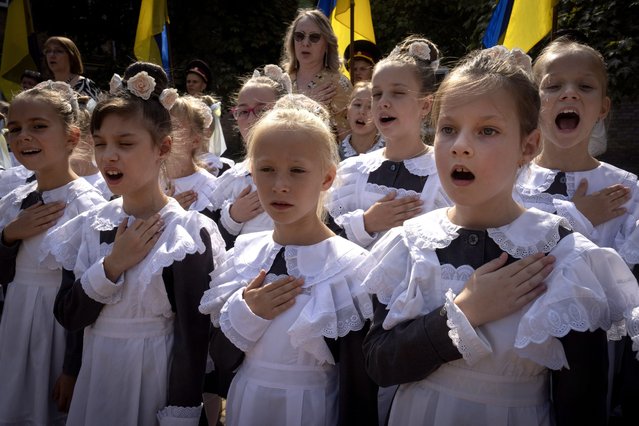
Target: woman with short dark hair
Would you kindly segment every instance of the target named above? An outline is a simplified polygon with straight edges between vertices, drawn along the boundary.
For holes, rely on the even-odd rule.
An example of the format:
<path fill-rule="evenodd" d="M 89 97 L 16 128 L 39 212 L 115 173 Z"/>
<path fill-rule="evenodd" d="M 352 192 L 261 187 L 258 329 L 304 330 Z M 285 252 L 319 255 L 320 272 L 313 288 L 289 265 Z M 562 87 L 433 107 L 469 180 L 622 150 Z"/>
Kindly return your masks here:
<path fill-rule="evenodd" d="M 54 36 L 47 39 L 44 45 L 43 51 L 45 58 L 46 67 L 54 80 L 66 82 L 79 94 L 86 95 L 97 101 L 100 91 L 96 83 L 89 79 L 83 76 L 84 68 L 80 52 L 74 42 L 68 38 L 60 36 Z"/>

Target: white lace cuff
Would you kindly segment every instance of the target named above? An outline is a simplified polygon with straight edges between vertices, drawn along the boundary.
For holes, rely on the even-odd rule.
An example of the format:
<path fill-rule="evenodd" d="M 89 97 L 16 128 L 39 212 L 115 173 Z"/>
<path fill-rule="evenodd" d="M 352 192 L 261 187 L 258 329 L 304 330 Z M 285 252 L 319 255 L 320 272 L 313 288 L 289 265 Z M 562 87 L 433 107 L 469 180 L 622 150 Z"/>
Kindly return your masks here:
<path fill-rule="evenodd" d="M 377 237 L 377 232 L 371 235 L 365 230 L 364 217 L 364 210 L 358 209 L 342 215 L 335 219 L 335 223 L 340 226 L 345 230 L 347 238 L 360 246 L 365 248 L 372 244 Z"/>
<path fill-rule="evenodd" d="M 196 426 L 199 424 L 199 420 L 201 413 L 202 405 L 195 407 L 190 407 L 168 406 L 157 412 L 157 418 L 160 426 Z"/>
<path fill-rule="evenodd" d="M 81 278 L 81 285 L 86 294 L 91 298 L 103 304 L 114 304 L 120 302 L 124 281 L 124 274 L 121 275 L 115 284 L 106 277 L 103 264 L 104 256 L 99 261 L 90 266 L 84 273 Z"/>
<path fill-rule="evenodd" d="M 557 199 L 553 199 L 553 203 L 558 215 L 567 219 L 573 229 L 574 230 L 590 238 L 594 232 L 594 228 L 591 222 L 580 212 L 572 201 Z"/>
<path fill-rule="evenodd" d="M 221 210 L 221 214 L 220 221 L 222 225 L 230 234 L 235 235 L 240 235 L 243 225 L 243 223 L 239 223 L 234 221 L 231 217 L 230 212 L 230 208 L 232 205 L 232 200 L 226 200 L 222 205 Z"/>
<path fill-rule="evenodd" d="M 220 328 L 231 342 L 242 351 L 247 352 L 259 339 L 263 334 L 271 322 L 254 314 L 248 306 L 243 298 L 244 286 L 232 295 L 224 305 L 220 315 Z"/>
<path fill-rule="evenodd" d="M 446 294 L 446 299 L 445 306 L 447 313 L 447 324 L 450 329 L 448 334 L 454 344 L 468 365 L 473 365 L 482 358 L 492 353 L 492 349 L 488 341 L 481 336 L 480 332 L 472 327 L 465 315 L 454 302 L 455 295 L 450 288 Z"/>

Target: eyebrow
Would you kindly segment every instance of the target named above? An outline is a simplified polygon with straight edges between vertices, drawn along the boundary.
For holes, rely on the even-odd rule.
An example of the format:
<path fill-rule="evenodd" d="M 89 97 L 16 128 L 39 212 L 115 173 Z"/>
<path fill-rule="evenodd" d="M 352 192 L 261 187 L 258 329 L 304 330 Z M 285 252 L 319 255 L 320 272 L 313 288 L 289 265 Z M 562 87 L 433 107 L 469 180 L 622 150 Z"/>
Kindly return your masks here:
<path fill-rule="evenodd" d="M 49 121 L 49 119 L 45 117 L 32 117 L 25 120 L 28 122 L 39 121 Z M 12 120 L 7 123 L 6 126 L 17 123 L 17 121 L 16 120 Z"/>

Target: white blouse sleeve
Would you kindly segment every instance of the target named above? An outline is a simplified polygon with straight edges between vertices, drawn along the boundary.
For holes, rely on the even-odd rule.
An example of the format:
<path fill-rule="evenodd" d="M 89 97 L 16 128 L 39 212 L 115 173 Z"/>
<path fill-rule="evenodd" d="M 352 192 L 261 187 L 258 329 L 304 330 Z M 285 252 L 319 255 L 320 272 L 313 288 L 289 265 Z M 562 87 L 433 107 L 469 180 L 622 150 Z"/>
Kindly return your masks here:
<path fill-rule="evenodd" d="M 243 291 L 249 282 L 238 275 L 235 263 L 234 248 L 225 253 L 224 259 L 219 267 L 211 273 L 211 280 L 210 289 L 204 293 L 199 308 L 201 313 L 210 315 L 213 325 L 220 328 L 233 344 L 243 351 L 248 351 L 265 331 L 270 322 L 254 314 L 250 309 L 243 298 Z"/>
<path fill-rule="evenodd" d="M 613 249 L 598 247 L 581 235 L 574 233 L 562 239 L 552 253 L 559 261 L 547 279 L 547 291 L 532 303 L 520 321 L 516 336 L 515 347 L 521 355 L 551 369 L 559 369 L 568 366 L 563 348 L 558 338 L 565 336 L 571 331 L 593 331 L 600 328 L 607 331 L 610 339 L 617 339 L 627 333 L 633 341 L 633 347 L 637 347 L 639 340 L 639 288 L 636 280 L 623 260 Z"/>
<path fill-rule="evenodd" d="M 338 170 L 338 175 L 337 184 L 329 190 L 328 199 L 326 205 L 327 210 L 337 225 L 344 229 L 347 238 L 362 247 L 367 247 L 377 238 L 377 234 L 372 235 L 365 231 L 364 216 L 365 210 L 360 206 L 356 204 L 361 197 L 359 193 L 362 189 L 360 188 L 361 180 L 366 178 L 362 170 L 361 160 L 357 157 L 353 157 L 343 161 Z"/>
<path fill-rule="evenodd" d="M 574 202 L 567 200 L 562 200 L 555 197 L 552 201 L 556 211 L 556 214 L 566 219 L 569 223 L 572 229 L 586 236 L 592 236 L 595 229 L 591 222 L 578 210 Z"/>
<path fill-rule="evenodd" d="M 227 300 L 222 309 L 219 322 L 221 330 L 232 343 L 240 349 L 245 352 L 249 351 L 261 337 L 269 326 L 271 321 L 260 317 L 252 312 L 243 298 L 243 294 L 244 288 L 240 288 Z"/>
<path fill-rule="evenodd" d="M 85 271 L 81 278 L 81 285 L 87 296 L 103 304 L 116 304 L 121 300 L 124 282 L 124 274 L 120 275 L 115 283 L 107 278 L 104 269 L 104 256 Z"/>
<path fill-rule="evenodd" d="M 241 232 L 243 227 L 243 223 L 240 223 L 233 220 L 230 214 L 230 209 L 233 204 L 234 199 L 229 199 L 224 201 L 220 210 L 220 220 L 222 225 L 230 234 L 235 235 L 239 235 Z"/>

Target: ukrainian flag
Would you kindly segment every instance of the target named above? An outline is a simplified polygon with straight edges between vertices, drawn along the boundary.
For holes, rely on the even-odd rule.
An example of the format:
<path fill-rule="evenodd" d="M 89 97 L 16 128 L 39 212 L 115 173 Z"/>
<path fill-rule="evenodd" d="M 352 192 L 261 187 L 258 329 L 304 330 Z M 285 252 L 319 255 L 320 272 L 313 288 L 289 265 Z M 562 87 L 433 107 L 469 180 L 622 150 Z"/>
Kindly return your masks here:
<path fill-rule="evenodd" d="M 167 29 L 166 25 L 169 21 L 167 4 L 167 0 L 142 0 L 141 5 L 134 47 L 134 51 L 135 55 L 138 60 L 162 65 L 166 72 L 170 76 L 170 68 L 169 51 Z"/>
<path fill-rule="evenodd" d="M 29 47 L 29 37 L 34 33 L 33 28 L 30 10 L 29 0 L 12 0 L 8 6 L 6 25 L 2 50 L 2 57 L 0 65 L 0 88 L 6 99 L 11 100 L 14 94 L 18 93 L 21 89 L 19 82 L 23 71 L 26 69 L 37 70 L 35 62 L 30 54 Z"/>
<path fill-rule="evenodd" d="M 527 52 L 552 30 L 553 9 L 557 0 L 499 0 L 494 11 L 483 39 L 484 47 L 491 47 L 497 44 L 502 44 L 509 49 L 518 48 Z"/>
<path fill-rule="evenodd" d="M 351 43 L 350 24 L 351 11 L 350 0 L 319 0 L 317 6 L 330 20 L 334 32 L 338 40 L 338 51 L 340 56 L 342 55 L 347 46 Z M 354 8 L 355 12 L 354 21 L 354 40 L 364 39 L 375 43 L 375 39 L 370 4 L 369 0 L 354 1 Z M 348 76 L 348 72 L 344 69 L 342 72 Z"/>

